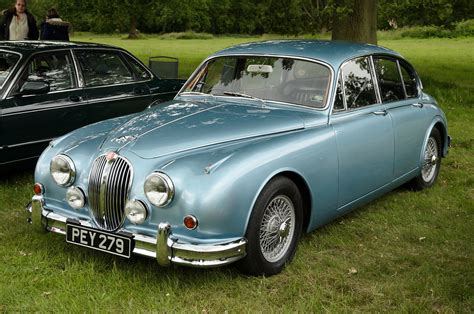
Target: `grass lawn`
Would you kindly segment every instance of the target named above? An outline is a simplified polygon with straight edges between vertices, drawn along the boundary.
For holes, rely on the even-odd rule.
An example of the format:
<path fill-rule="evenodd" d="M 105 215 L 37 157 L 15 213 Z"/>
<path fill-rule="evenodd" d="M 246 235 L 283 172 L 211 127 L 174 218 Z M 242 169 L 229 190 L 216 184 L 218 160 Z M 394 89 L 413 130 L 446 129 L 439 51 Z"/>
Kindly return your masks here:
<path fill-rule="evenodd" d="M 31 171 L 20 171 L 16 174 L 0 178 L 0 312 L 63 311 L 81 312 L 100 311 L 191 311 L 195 312 L 254 311 L 333 311 L 474 312 L 474 37 L 465 39 L 381 40 L 379 44 L 398 51 L 414 64 L 422 78 L 426 91 L 436 97 L 448 117 L 450 134 L 454 140 L 449 156 L 444 160 L 437 184 L 431 189 L 417 193 L 401 188 L 302 238 L 294 261 L 279 275 L 268 278 L 251 278 L 243 276 L 233 267 L 212 269 L 160 268 L 155 261 L 139 257 L 127 260 L 67 244 L 64 237 L 52 234 L 38 235 L 27 226 L 23 217 L 23 207 L 31 199 L 33 179 Z M 124 47 L 146 62 L 149 56 L 168 55 L 180 58 L 180 76 L 185 77 L 209 54 L 227 46 L 261 38 L 238 38 L 224 37 L 211 40 L 178 40 L 153 37 L 131 41 L 112 36 L 79 35 L 74 40 L 100 42 Z"/>

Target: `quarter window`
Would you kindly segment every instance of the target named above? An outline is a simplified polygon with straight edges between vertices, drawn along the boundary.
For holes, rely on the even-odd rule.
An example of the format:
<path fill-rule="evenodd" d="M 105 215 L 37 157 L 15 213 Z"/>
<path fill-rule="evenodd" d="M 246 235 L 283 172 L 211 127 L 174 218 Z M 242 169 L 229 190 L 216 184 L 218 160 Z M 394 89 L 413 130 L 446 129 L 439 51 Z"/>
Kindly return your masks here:
<path fill-rule="evenodd" d="M 143 65 L 138 62 L 138 61 L 126 54 L 123 54 L 125 58 L 128 62 L 136 74 L 138 79 L 141 80 L 147 80 L 151 79 L 151 75 L 150 74 L 143 66 Z"/>
<path fill-rule="evenodd" d="M 369 58 L 365 57 L 361 57 L 350 61 L 345 64 L 342 69 L 344 83 L 345 97 L 348 110 L 362 107 L 377 103 L 376 94 L 370 70 L 370 65 Z"/>
<path fill-rule="evenodd" d="M 49 83 L 50 87 L 50 91 L 58 91 L 70 89 L 75 87 L 75 76 L 70 54 L 68 51 L 59 51 L 57 52 L 53 52 L 38 54 L 33 57 L 29 62 L 26 68 L 20 76 L 13 90 L 13 94 L 18 92 L 26 81 L 44 81 Z"/>
<path fill-rule="evenodd" d="M 120 56 L 116 53 L 108 51 L 96 50 L 90 51 L 78 51 L 76 52 L 79 63 L 81 67 L 85 84 L 88 87 L 117 84 L 131 82 L 134 80 L 133 75 Z"/>
<path fill-rule="evenodd" d="M 416 98 L 419 96 L 418 91 L 417 75 L 416 74 L 412 68 L 405 64 L 401 62 L 400 61 L 400 66 L 404 84 L 405 86 L 406 93 L 408 98 Z"/>
<path fill-rule="evenodd" d="M 379 86 L 382 99 L 383 102 L 389 102 L 394 101 L 401 100 L 405 99 L 405 93 L 403 88 L 403 84 L 400 77 L 396 60 L 385 58 L 374 58 L 375 69 L 378 79 Z"/>

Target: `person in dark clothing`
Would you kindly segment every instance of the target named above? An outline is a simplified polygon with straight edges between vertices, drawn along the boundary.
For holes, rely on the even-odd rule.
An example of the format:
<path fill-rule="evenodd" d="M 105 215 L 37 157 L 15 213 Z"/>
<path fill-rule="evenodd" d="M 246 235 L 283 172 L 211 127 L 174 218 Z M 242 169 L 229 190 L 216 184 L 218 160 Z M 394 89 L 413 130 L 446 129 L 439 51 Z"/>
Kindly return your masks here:
<path fill-rule="evenodd" d="M 16 0 L 15 4 L 13 8 L 8 10 L 5 10 L 1 13 L 3 14 L 2 21 L 0 25 L 0 40 L 37 40 L 39 36 L 38 29 L 36 25 L 36 21 L 33 15 L 29 13 L 26 9 L 26 0 Z"/>
<path fill-rule="evenodd" d="M 54 40 L 69 41 L 69 33 L 70 23 L 66 22 L 62 20 L 57 12 L 54 8 L 48 10 L 46 18 L 41 24 L 41 29 L 40 40 Z"/>

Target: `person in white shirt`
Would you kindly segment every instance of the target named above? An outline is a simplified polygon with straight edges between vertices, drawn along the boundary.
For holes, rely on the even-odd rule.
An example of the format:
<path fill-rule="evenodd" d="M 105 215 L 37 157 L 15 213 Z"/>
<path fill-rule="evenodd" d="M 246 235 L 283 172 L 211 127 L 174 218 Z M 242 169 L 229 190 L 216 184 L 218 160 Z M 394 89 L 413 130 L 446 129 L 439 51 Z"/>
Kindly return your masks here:
<path fill-rule="evenodd" d="M 27 5 L 26 0 L 16 0 L 15 4 L 13 8 L 9 10 L 5 10 L 3 13 L 3 20 L 0 26 L 0 39 L 5 40 L 37 40 L 39 36 L 38 28 L 37 27 L 35 17 L 27 11 L 26 7 Z"/>

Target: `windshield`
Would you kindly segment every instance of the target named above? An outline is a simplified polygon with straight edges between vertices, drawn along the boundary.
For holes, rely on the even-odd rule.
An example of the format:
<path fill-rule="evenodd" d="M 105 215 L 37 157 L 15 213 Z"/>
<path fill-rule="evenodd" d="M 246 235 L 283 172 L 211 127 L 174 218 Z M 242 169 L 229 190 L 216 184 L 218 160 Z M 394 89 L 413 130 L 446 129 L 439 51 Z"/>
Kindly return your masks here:
<path fill-rule="evenodd" d="M 201 93 L 210 94 L 215 96 L 252 97 L 267 100 L 291 103 L 318 108 L 324 108 L 327 101 L 330 77 L 330 68 L 314 62 L 288 58 L 248 56 L 229 56 L 214 58 L 205 63 L 193 78 L 189 80 L 183 92 L 191 95 Z"/>
<path fill-rule="evenodd" d="M 16 64 L 20 57 L 16 54 L 5 52 L 1 52 L 0 50 L 0 86 L 3 86 L 4 83 L 13 69 L 15 64 Z"/>

